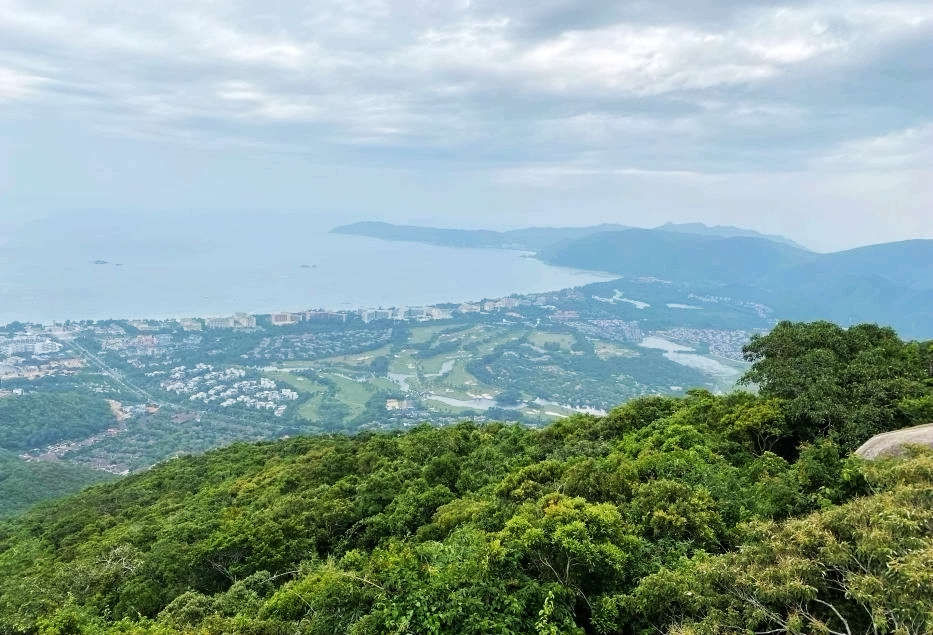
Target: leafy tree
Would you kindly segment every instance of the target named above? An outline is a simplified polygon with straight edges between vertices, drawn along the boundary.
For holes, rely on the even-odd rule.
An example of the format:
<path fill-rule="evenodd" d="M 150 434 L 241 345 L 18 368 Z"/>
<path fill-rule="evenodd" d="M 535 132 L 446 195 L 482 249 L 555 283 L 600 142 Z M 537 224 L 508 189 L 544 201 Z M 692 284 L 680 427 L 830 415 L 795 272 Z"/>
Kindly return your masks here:
<path fill-rule="evenodd" d="M 930 395 L 928 356 L 918 344 L 903 342 L 892 329 L 865 323 L 845 329 L 828 322 L 799 323 L 781 322 L 768 335 L 754 336 L 744 350 L 746 359 L 754 364 L 742 381 L 757 384 L 762 395 L 783 400 L 787 423 L 791 434 L 785 447 L 793 448 L 802 441 L 810 441 L 822 436 L 832 436 L 845 449 L 853 449 L 874 434 L 906 426 L 917 421 L 915 417 L 925 415 L 925 409 L 910 408 L 916 401 Z"/>

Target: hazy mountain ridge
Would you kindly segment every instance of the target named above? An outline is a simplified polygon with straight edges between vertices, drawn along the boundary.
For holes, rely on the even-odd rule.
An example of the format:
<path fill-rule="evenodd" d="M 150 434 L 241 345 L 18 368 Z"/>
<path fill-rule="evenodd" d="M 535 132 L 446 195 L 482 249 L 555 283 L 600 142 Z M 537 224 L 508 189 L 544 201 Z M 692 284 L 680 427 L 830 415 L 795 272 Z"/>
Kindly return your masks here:
<path fill-rule="evenodd" d="M 586 227 L 533 227 L 503 231 L 468 229 L 456 229 L 403 225 L 372 221 L 365 221 L 336 227 L 330 230 L 334 233 L 365 236 L 389 240 L 406 241 L 453 247 L 518 249 L 535 251 L 562 241 L 578 239 L 595 233 L 630 229 L 626 226 L 613 224 L 604 224 Z"/>
<path fill-rule="evenodd" d="M 536 251 L 567 241 L 580 239 L 599 233 L 639 229 L 629 226 L 611 223 L 578 227 L 532 227 L 502 231 L 475 229 L 457 229 L 404 225 L 375 221 L 364 221 L 332 228 L 334 233 L 368 236 L 388 240 L 400 240 L 455 247 L 502 248 L 523 249 Z M 752 230 L 730 226 L 708 226 L 702 223 L 686 223 L 680 224 L 668 223 L 659 227 L 642 231 L 650 231 L 700 235 L 723 238 L 732 237 L 762 238 L 801 249 L 805 248 L 782 236 L 763 234 Z"/>
<path fill-rule="evenodd" d="M 700 223 L 668 224 L 651 230 L 603 225 L 580 228 L 535 228 L 505 231 L 439 229 L 366 222 L 334 228 L 334 232 L 460 247 L 523 248 L 536 252 L 537 258 L 551 265 L 618 274 L 629 277 L 649 277 L 702 286 L 706 292 L 750 299 L 774 307 L 778 319 L 832 319 L 847 324 L 867 321 L 891 324 L 906 336 L 928 337 L 933 320 L 933 240 L 913 240 L 866 246 L 832 253 L 815 253 L 779 236 L 766 236 L 750 230 L 726 226 L 709 227 Z"/>
<path fill-rule="evenodd" d="M 801 249 L 807 250 L 802 245 L 786 237 L 775 234 L 767 234 L 748 229 L 725 225 L 717 225 L 709 226 L 699 222 L 687 223 L 675 223 L 669 222 L 655 228 L 656 230 L 723 237 L 746 237 L 763 238 Z"/>
<path fill-rule="evenodd" d="M 803 264 L 812 260 L 817 254 L 762 238 L 706 236 L 686 233 L 639 229 L 598 233 L 580 239 L 562 242 L 539 252 L 538 257 L 550 264 L 603 271 L 630 276 L 651 276 L 683 282 L 733 284 L 753 281 L 775 270 Z"/>
<path fill-rule="evenodd" d="M 721 286 L 721 294 L 749 298 L 773 307 L 779 319 L 829 319 L 848 324 L 866 321 L 890 324 L 907 336 L 929 337 L 933 318 L 933 292 L 930 281 L 933 274 L 933 240 L 917 240 L 883 244 L 826 254 L 814 253 L 765 239 L 741 237 L 723 238 L 704 236 L 655 232 L 647 229 L 599 234 L 562 243 L 539 253 L 539 257 L 548 264 L 612 272 L 622 275 L 649 275 L 678 282 Z"/>

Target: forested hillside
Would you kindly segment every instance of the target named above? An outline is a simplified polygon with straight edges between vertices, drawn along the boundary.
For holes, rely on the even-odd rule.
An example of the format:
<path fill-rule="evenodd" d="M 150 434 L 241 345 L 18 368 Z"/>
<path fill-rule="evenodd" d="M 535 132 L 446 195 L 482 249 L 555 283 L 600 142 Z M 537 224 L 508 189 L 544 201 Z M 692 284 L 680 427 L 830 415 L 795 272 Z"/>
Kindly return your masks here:
<path fill-rule="evenodd" d="M 635 399 L 601 417 L 578 415 L 539 429 L 493 423 L 416 428 L 408 432 L 301 438 L 231 447 L 167 462 L 152 469 L 38 508 L 0 527 L 0 625 L 8 632 L 399 633 L 587 633 L 929 633 L 933 626 L 933 452 L 918 450 L 901 459 L 866 463 L 849 453 L 871 434 L 933 419 L 933 344 L 900 341 L 892 330 L 868 325 L 844 330 L 827 323 L 781 324 L 769 335 L 753 339 L 745 352 L 754 365 L 747 377 L 760 391 Z"/>
<path fill-rule="evenodd" d="M 15 451 L 26 450 L 67 439 L 79 439 L 106 429 L 115 424 L 115 419 L 105 399 L 98 396 L 67 392 L 42 394 L 28 394 L 0 399 L 0 448 Z"/>
<path fill-rule="evenodd" d="M 539 252 L 538 257 L 551 264 L 611 272 L 629 277 L 648 276 L 694 285 L 713 295 L 739 297 L 769 305 L 782 319 L 830 319 L 847 325 L 862 322 L 883 322 L 910 336 L 929 337 L 933 316 L 933 240 L 917 240 L 875 245 L 834 253 L 818 254 L 763 238 L 739 236 L 727 237 L 708 236 L 650 230 L 629 230 L 599 233 L 551 246 Z"/>
<path fill-rule="evenodd" d="M 114 479 L 109 473 L 62 461 L 23 461 L 16 454 L 0 449 L 0 518 L 13 516 L 22 512 L 38 501 L 59 497 L 73 493 L 91 484 Z"/>

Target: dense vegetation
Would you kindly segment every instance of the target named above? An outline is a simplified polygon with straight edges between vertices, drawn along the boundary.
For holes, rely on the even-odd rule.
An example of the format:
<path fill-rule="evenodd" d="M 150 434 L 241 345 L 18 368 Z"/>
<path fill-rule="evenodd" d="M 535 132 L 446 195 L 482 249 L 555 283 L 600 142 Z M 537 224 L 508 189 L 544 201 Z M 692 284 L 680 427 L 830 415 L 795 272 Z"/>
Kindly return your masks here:
<path fill-rule="evenodd" d="M 824 323 L 782 325 L 747 348 L 760 394 L 692 392 L 683 398 L 647 397 L 634 400 L 601 417 L 575 416 L 540 430 L 494 423 L 415 428 L 412 432 L 290 439 L 253 445 L 238 444 L 200 456 L 171 460 L 151 470 L 36 509 L 0 528 L 0 625 L 10 632 L 400 633 L 419 632 L 780 633 L 928 633 L 933 624 L 933 453 L 917 451 L 904 459 L 867 463 L 847 453 L 871 433 L 921 421 L 928 414 L 933 392 L 931 345 L 901 342 L 891 330 L 866 325 L 845 331 Z"/>
<path fill-rule="evenodd" d="M 0 448 L 10 450 L 28 450 L 64 440 L 79 439 L 104 430 L 114 424 L 115 419 L 106 400 L 98 396 L 79 393 L 63 392 L 59 393 L 32 393 L 0 399 Z"/>
<path fill-rule="evenodd" d="M 0 518 L 13 516 L 22 512 L 38 501 L 59 497 L 78 491 L 91 484 L 110 479 L 111 475 L 105 472 L 61 461 L 23 461 L 16 454 L 0 449 Z"/>

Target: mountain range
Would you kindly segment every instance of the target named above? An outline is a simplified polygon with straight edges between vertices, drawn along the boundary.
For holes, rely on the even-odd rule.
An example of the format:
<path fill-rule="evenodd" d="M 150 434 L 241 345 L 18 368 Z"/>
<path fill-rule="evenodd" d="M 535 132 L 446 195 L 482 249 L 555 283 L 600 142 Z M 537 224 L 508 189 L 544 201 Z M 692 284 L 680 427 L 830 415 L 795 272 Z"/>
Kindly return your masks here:
<path fill-rule="evenodd" d="M 912 240 L 873 245 L 831 253 L 817 253 L 802 247 L 788 239 L 733 227 L 710 227 L 697 223 L 664 225 L 651 230 L 612 225 L 570 228 L 533 228 L 505 231 L 441 229 L 376 223 L 360 223 L 334 228 L 334 232 L 459 247 L 512 248 L 532 250 L 540 260 L 553 265 L 606 272 L 625 277 L 650 277 L 694 287 L 696 291 L 758 302 L 773 308 L 776 319 L 827 319 L 849 324 L 868 321 L 891 324 L 907 337 L 927 337 L 933 335 L 933 240 Z"/>
<path fill-rule="evenodd" d="M 521 249 L 535 251 L 566 241 L 573 240 L 600 233 L 636 229 L 630 226 L 611 223 L 579 227 L 533 227 L 502 231 L 475 229 L 455 229 L 393 224 L 373 221 L 365 221 L 336 227 L 331 232 L 336 233 L 367 236 L 389 240 L 398 240 L 456 247 Z M 799 244 L 782 236 L 763 234 L 752 230 L 729 226 L 710 226 L 700 223 L 667 224 L 657 227 L 654 231 L 724 237 L 748 237 L 763 238 L 803 249 Z"/>

